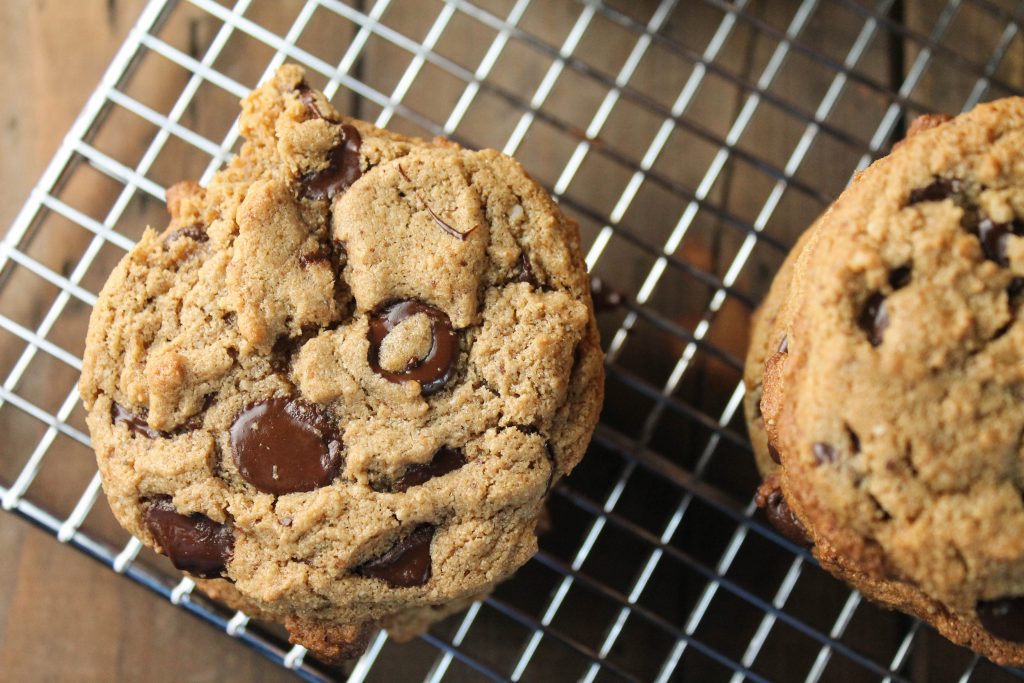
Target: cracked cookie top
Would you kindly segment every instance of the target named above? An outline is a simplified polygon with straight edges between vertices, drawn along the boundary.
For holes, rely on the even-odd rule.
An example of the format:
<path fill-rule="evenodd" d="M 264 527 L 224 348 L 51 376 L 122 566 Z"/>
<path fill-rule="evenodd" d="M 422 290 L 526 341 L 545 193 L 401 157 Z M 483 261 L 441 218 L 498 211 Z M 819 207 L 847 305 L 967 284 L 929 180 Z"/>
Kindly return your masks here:
<path fill-rule="evenodd" d="M 577 229 L 515 161 L 494 151 L 468 151 L 448 142 L 405 138 L 339 115 L 294 66 L 286 66 L 243 102 L 243 151 L 204 188 L 184 182 L 167 191 L 171 223 L 161 234 L 148 229 L 105 284 L 91 319 L 80 387 L 107 497 L 120 523 L 194 575 L 227 580 L 260 610 L 283 619 L 356 624 L 481 593 L 525 562 L 536 551 L 535 524 L 547 489 L 581 459 L 597 419 L 603 392 L 602 359 Z"/>

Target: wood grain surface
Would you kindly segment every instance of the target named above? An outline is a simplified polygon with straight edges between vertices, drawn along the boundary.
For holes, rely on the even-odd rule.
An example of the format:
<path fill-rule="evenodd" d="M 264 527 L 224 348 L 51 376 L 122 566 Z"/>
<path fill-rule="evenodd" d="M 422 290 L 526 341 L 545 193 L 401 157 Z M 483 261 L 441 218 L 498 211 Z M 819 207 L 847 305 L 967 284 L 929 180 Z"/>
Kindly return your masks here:
<path fill-rule="evenodd" d="M 291 675 L 134 584 L 8 514 L 0 513 L 0 681 L 292 681 Z M 0 93 L 0 231 L 9 225 L 144 5 L 144 0 L 0 0 Z M 693 330 L 705 319 L 712 324 L 705 341 L 727 354 L 742 358 L 752 301 L 760 300 L 785 250 L 758 245 L 729 297 L 713 317 L 705 310 L 711 290 L 679 268 L 669 268 L 646 306 L 680 329 Z M 785 167 L 805 125 L 776 105 L 761 106 L 705 198 L 742 222 L 755 222 L 775 181 L 742 154 Z M 604 126 L 563 199 L 580 221 L 585 245 L 593 242 L 604 224 L 572 207 L 607 213 L 632 172 L 601 153 L 603 146 L 623 151 L 636 163 L 663 120 L 625 97 Z M 651 170 L 665 180 L 661 188 L 645 184 L 618 227 L 660 248 L 688 204 L 667 186 L 697 188 L 719 150 L 698 136 L 679 129 Z M 563 129 L 538 121 L 516 155 L 541 182 L 553 186 L 608 90 L 568 69 L 544 104 Z M 789 245 L 830 198 L 842 189 L 863 150 L 821 134 L 793 175 L 822 196 L 790 189 L 762 228 L 768 239 Z M 752 84 L 762 77 L 799 3 L 795 0 L 751 0 L 748 9 L 762 24 L 739 22 L 715 63 Z M 647 422 L 653 404 L 611 377 L 605 419 L 623 433 L 640 433 L 649 447 L 689 469 L 699 449 L 677 448 L 707 435 L 682 419 Z M 723 277 L 747 236 L 720 215 L 701 210 L 672 257 L 690 268 Z M 65 516 L 96 470 L 88 450 L 66 438 L 54 446 L 29 494 Z M 640 321 L 616 364 L 657 388 L 672 370 L 685 343 Z M 700 352 L 674 396 L 708 415 L 719 415 L 739 380 L 737 370 Z M 841 64 L 865 22 L 846 2 L 825 2 L 800 37 L 803 45 Z M 814 112 L 836 73 L 795 50 L 767 91 L 804 112 Z M 484 89 L 458 128 L 459 138 L 470 146 L 502 146 L 523 113 Z M 751 98 L 750 91 L 712 74 L 685 115 L 721 138 Z M 630 84 L 660 106 L 669 108 L 693 67 L 659 43 L 641 63 Z M 856 81 L 846 88 L 827 120 L 861 142 L 870 139 L 890 101 L 875 89 Z M 45 223 L 24 250 L 53 271 L 68 275 L 93 236 L 68 222 Z M 189 74 L 165 61 L 146 58 L 126 88 L 129 95 L 159 112 L 168 112 Z M 137 117 L 115 110 L 90 144 L 127 166 L 135 165 L 155 129 Z M 924 71 L 911 99 L 929 110 L 957 112 L 978 77 L 967 69 L 933 68 Z M 611 80 L 629 55 L 635 36 L 610 22 L 596 19 L 578 48 L 590 65 Z M 444 122 L 466 84 L 428 63 L 403 100 L 425 116 Z M 529 101 L 551 60 L 512 41 L 488 80 Z M 883 31 L 856 66 L 862 76 L 880 84 L 898 81 L 922 51 L 912 39 L 901 46 Z M 1 453 L 0 480 L 16 477 L 44 428 L 5 405 L 0 408 Z M 596 266 L 598 275 L 633 294 L 649 275 L 655 255 L 617 237 Z M 16 274 L 0 284 L 0 313 L 34 330 L 57 293 Z M 83 164 L 60 190 L 60 199 L 102 222 L 122 188 Z M 723 18 L 715 3 L 683 0 L 662 33 L 698 54 Z M 57 411 L 77 375 L 42 353 L 16 390 L 47 410 Z M 991 15 L 962 11 L 939 40 L 943 46 L 987 59 L 1003 28 Z M 908 620 L 868 607 L 848 630 L 857 649 L 881 660 L 907 629 Z M 785 607 L 826 632 L 849 592 L 810 568 L 801 580 L 809 599 Z M 219 143 L 237 112 L 236 99 L 208 85 L 182 116 L 187 127 Z M 393 91 L 411 56 L 375 36 L 356 67 L 360 80 L 385 93 Z M 209 16 L 182 2 L 160 36 L 192 56 L 201 56 L 219 28 Z M 327 63 L 338 63 L 354 33 L 354 26 L 320 10 L 298 44 Z M 555 46 L 564 40 L 581 7 L 571 0 L 536 0 L 523 20 L 524 28 Z M 202 175 L 211 158 L 171 137 L 147 175 L 163 185 Z M 758 662 L 773 679 L 804 678 L 818 645 L 786 639 L 785 630 Z M 232 40 L 214 66 L 247 86 L 255 85 L 273 51 L 247 38 Z M 937 672 L 961 671 L 966 654 L 925 631 L 912 655 L 911 679 L 926 682 Z M 748 500 L 757 480 L 748 455 L 738 450 L 719 456 L 706 481 L 737 500 Z M 760 559 L 732 569 L 732 578 L 770 601 L 780 578 L 765 567 L 788 567 L 793 555 L 768 547 Z M 464 39 L 479 26 L 459 13 L 435 49 L 472 71 L 491 41 Z M 386 25 L 422 39 L 441 5 L 434 0 L 395 0 Z M 139 192 L 113 226 L 131 237 L 166 220 L 161 203 Z M 702 528 L 684 525 L 679 543 L 712 566 L 717 559 L 712 550 L 733 532 L 729 522 Z M 72 300 L 48 339 L 78 354 L 89 310 Z M 283 36 L 301 0 L 256 0 L 247 16 Z M 906 0 L 904 20 L 918 33 L 929 35 L 947 0 Z M 481 651 L 496 660 L 515 662 L 524 635 L 494 628 Z M 592 630 L 595 646 L 611 619 L 594 619 L 586 602 L 577 614 L 563 610 L 557 623 L 569 632 Z M 85 529 L 116 544 L 126 540 L 101 499 L 86 520 Z M 1024 83 L 1024 49 L 1018 37 L 994 74 L 1018 88 Z M 524 679 L 561 681 L 580 666 L 556 653 Z M 634 577 L 633 559 L 613 548 L 585 570 Z M 81 283 L 94 292 L 123 253 L 106 245 Z M 684 596 L 702 591 L 706 580 L 669 577 L 663 603 L 678 598 L 679 620 L 686 612 Z M 702 624 L 699 638 L 736 644 L 735 623 L 728 619 Z M 371 121 L 382 107 L 340 92 L 334 104 Z M 405 671 L 403 657 L 382 656 L 372 681 L 396 680 Z M 5 377 L 25 346 L 0 335 L 0 377 Z M 648 650 L 619 644 L 613 654 L 641 671 L 650 658 Z M 611 5 L 646 19 L 658 3 L 652 0 L 608 0 Z M 435 651 L 415 642 L 402 649 L 430 665 Z M 402 133 L 425 134 L 416 124 L 397 116 L 390 125 Z M 556 557 L 577 546 L 555 547 L 558 529 L 541 542 Z M 692 681 L 720 668 L 686 662 Z M 502 16 L 514 4 L 506 0 L 477 0 Z M 848 680 L 837 656 L 824 680 Z M 652 495 L 643 504 L 673 506 L 676 498 Z M 602 319 L 602 333 L 613 333 L 621 317 Z M 454 669 L 448 680 L 478 680 L 477 676 Z M 507 590 L 545 593 L 530 581 Z M 67 420 L 84 429 L 80 407 Z M 994 87 L 982 100 L 1004 94 Z M 994 0 L 1010 10 L 1015 0 Z M 587 472 L 575 476 L 585 487 Z"/>

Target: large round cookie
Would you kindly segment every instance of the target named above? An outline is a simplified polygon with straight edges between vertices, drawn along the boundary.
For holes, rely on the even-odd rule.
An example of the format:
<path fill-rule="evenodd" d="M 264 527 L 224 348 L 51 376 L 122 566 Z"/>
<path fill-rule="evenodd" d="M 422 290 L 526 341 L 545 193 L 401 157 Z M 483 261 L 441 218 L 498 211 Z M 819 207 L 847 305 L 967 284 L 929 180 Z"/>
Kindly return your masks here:
<path fill-rule="evenodd" d="M 950 637 L 1001 663 L 1024 664 L 1024 403 L 1024 324 L 1020 321 L 1024 267 L 1024 154 L 1024 99 L 1008 99 L 981 106 L 949 122 L 935 119 L 862 174 L 809 232 L 759 318 L 749 359 L 763 370 L 747 370 L 751 387 L 762 384 L 760 406 L 766 437 L 782 463 L 778 471 L 763 456 L 760 461 L 767 477 L 759 499 L 785 511 L 807 533 L 821 564 L 881 602 L 920 615 Z M 754 431 L 757 411 L 748 408 Z M 785 349 L 770 349 L 785 337 Z"/>
<path fill-rule="evenodd" d="M 390 624 L 407 636 L 453 603 L 481 594 L 522 565 L 536 550 L 535 525 L 547 490 L 580 461 L 597 419 L 603 392 L 602 358 L 576 227 L 513 159 L 493 151 L 471 152 L 449 142 L 405 138 L 341 116 L 304 81 L 301 69 L 288 65 L 243 102 L 241 153 L 204 188 L 184 182 L 167 192 L 172 221 L 162 234 L 149 229 L 104 286 L 90 322 L 81 389 L 105 490 L 119 523 L 226 600 L 287 623 L 294 639 L 331 658 L 355 653 L 374 623 Z"/>

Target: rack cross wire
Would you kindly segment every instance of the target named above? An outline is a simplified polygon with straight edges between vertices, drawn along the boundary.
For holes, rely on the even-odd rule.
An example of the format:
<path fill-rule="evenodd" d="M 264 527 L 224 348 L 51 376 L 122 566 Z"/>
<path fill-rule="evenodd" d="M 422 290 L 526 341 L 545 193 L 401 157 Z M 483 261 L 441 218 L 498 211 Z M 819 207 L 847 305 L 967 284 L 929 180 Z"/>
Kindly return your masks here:
<path fill-rule="evenodd" d="M 946 642 L 915 620 L 877 608 L 822 572 L 808 553 L 779 536 L 756 511 L 752 498 L 757 479 L 741 418 L 742 364 L 747 321 L 789 246 L 857 171 L 888 151 L 916 113 L 967 110 L 980 101 L 1017 93 L 1024 78 L 1023 6 L 1015 0 L 440 0 L 150 1 L 0 244 L 0 430 L 7 434 L 0 470 L 1 505 L 308 680 L 594 680 L 1014 681 L 1024 673 L 998 667 Z M 119 529 L 103 502 L 76 389 L 85 324 L 103 279 L 149 223 L 160 227 L 165 187 L 190 173 L 204 184 L 238 147 L 235 101 L 286 61 L 298 62 L 341 110 L 412 135 L 445 135 L 469 147 L 493 147 L 517 156 L 580 223 L 588 267 L 621 295 L 621 304 L 599 313 L 608 369 L 608 401 L 587 460 L 551 494 L 552 525 L 536 558 L 486 600 L 438 625 L 414 644 L 396 645 L 381 634 L 347 671 L 326 668 L 274 631 L 193 592 L 194 584 Z M 41 247 L 58 238 L 67 246 L 59 259 Z"/>

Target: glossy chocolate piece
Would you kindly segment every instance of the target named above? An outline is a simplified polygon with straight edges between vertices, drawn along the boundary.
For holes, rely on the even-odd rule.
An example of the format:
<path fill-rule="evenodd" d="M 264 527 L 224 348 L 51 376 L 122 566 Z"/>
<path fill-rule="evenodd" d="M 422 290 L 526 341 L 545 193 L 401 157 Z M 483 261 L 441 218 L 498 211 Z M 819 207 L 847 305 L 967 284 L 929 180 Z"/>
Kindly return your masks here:
<path fill-rule="evenodd" d="M 778 347 L 777 352 L 783 354 L 788 353 L 788 336 L 784 334 Z"/>
<path fill-rule="evenodd" d="M 361 135 L 352 125 L 341 125 L 343 136 L 342 141 L 327 154 L 328 166 L 324 169 L 306 174 L 300 180 L 303 196 L 312 200 L 328 200 L 348 189 L 361 176 L 360 157 Z"/>
<path fill-rule="evenodd" d="M 770 456 L 773 461 L 777 464 L 781 464 L 781 458 L 779 452 L 773 443 L 769 440 L 767 444 L 767 449 Z"/>
<path fill-rule="evenodd" d="M 769 493 L 764 501 L 763 508 L 771 524 L 786 538 L 796 544 L 805 547 L 810 547 L 812 544 L 804 526 L 792 511 L 780 490 L 776 489 Z"/>
<path fill-rule="evenodd" d="M 421 586 L 427 583 L 431 577 L 432 571 L 430 548 L 436 527 L 432 525 L 425 525 L 418 528 L 382 555 L 363 564 L 357 569 L 357 573 L 365 577 L 381 579 L 394 587 L 410 587 Z"/>
<path fill-rule="evenodd" d="M 176 568 L 203 578 L 219 578 L 224 571 L 233 554 L 234 537 L 230 527 L 215 522 L 201 514 L 183 515 L 178 513 L 170 499 L 162 498 L 152 502 L 146 510 L 145 523 L 161 548 L 161 552 L 167 556 Z"/>
<path fill-rule="evenodd" d="M 981 601 L 976 604 L 976 611 L 980 622 L 985 629 L 998 638 L 1017 643 L 1024 643 L 1024 597 L 1007 597 L 989 601 Z"/>
<path fill-rule="evenodd" d="M 1024 224 L 1017 220 L 1007 223 L 995 223 L 990 218 L 984 217 L 978 221 L 976 228 L 978 237 L 981 243 L 983 252 L 986 258 L 995 262 L 1004 267 L 1009 267 L 1009 262 L 1007 252 L 1008 236 L 1013 235 L 1019 235 L 1024 234 Z"/>
<path fill-rule="evenodd" d="M 392 492 L 403 492 L 412 487 L 421 485 L 432 479 L 446 474 L 462 467 L 467 462 L 461 450 L 445 447 L 437 451 L 429 463 L 414 464 L 407 467 L 403 475 L 396 480 L 391 487 Z"/>
<path fill-rule="evenodd" d="M 455 363 L 458 352 L 458 340 L 448 316 L 441 310 L 428 304 L 412 300 L 404 300 L 383 305 L 370 315 L 368 335 L 369 344 L 368 363 L 375 372 L 391 382 L 416 381 L 420 383 L 422 395 L 426 396 L 440 391 L 455 374 Z M 431 319 L 432 341 L 431 348 L 422 359 L 411 361 L 407 368 L 399 372 L 393 372 L 383 369 L 379 363 L 379 348 L 385 337 L 403 321 L 418 314 L 425 314 Z"/>
<path fill-rule="evenodd" d="M 297 85 L 295 89 L 298 99 L 308 108 L 315 118 L 327 120 L 332 120 L 323 115 L 316 102 L 313 89 L 303 80 Z"/>
<path fill-rule="evenodd" d="M 910 192 L 908 201 L 908 205 L 912 205 L 923 202 L 930 202 L 941 201 L 948 198 L 953 197 L 963 192 L 967 185 L 961 180 L 957 178 L 950 178 L 938 177 L 931 183 L 925 187 L 916 189 Z"/>
<path fill-rule="evenodd" d="M 876 292 L 869 297 L 858 319 L 858 326 L 865 331 L 869 342 L 876 347 L 882 343 L 884 331 L 889 326 L 889 319 L 885 304 L 885 295 Z"/>
<path fill-rule="evenodd" d="M 114 402 L 112 408 L 112 422 L 115 424 L 123 424 L 132 432 L 149 439 L 163 438 L 167 438 L 171 435 L 151 428 L 146 421 L 146 412 L 144 408 L 142 415 L 137 415 L 118 403 Z"/>
<path fill-rule="evenodd" d="M 320 407 L 303 400 L 277 397 L 249 405 L 238 414 L 230 429 L 230 439 L 234 461 L 241 476 L 260 491 L 280 495 L 296 492 L 310 491 L 330 484 L 337 477 L 341 464 L 342 442 L 328 413 Z"/>

